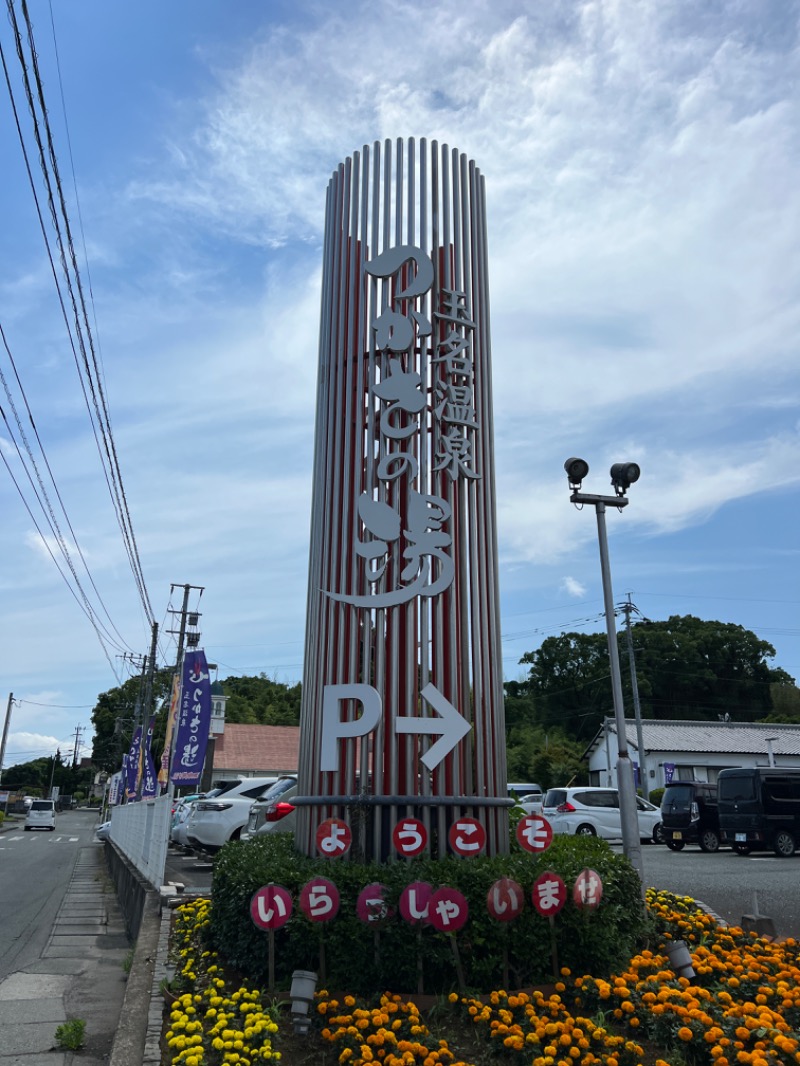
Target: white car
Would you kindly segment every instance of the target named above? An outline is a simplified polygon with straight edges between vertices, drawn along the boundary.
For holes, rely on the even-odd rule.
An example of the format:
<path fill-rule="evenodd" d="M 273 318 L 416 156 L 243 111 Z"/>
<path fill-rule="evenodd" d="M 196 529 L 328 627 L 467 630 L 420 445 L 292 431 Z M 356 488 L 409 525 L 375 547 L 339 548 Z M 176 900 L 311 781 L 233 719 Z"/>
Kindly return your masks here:
<path fill-rule="evenodd" d="M 539 791 L 522 796 L 517 802 L 518 806 L 522 807 L 526 814 L 541 814 L 543 806 L 543 794 Z"/>
<path fill-rule="evenodd" d="M 43 829 L 54 831 L 56 827 L 56 817 L 55 804 L 54 800 L 33 799 L 27 813 L 24 825 L 24 830 Z"/>
<path fill-rule="evenodd" d="M 269 791 L 250 806 L 248 824 L 241 834 L 241 840 L 253 840 L 267 833 L 276 832 L 294 832 L 296 820 L 296 807 L 290 802 L 297 792 L 297 778 L 291 775 L 287 775 L 279 779 Z"/>
<path fill-rule="evenodd" d="M 605 839 L 618 840 L 622 838 L 621 816 L 618 789 L 587 787 L 551 788 L 545 795 L 541 813 L 550 823 L 554 833 L 600 836 Z M 640 840 L 663 843 L 660 809 L 637 795 L 636 800 Z"/>
<path fill-rule="evenodd" d="M 254 777 L 224 782 L 214 790 L 214 796 L 210 794 L 194 802 L 186 823 L 186 836 L 188 844 L 212 851 L 217 850 L 230 840 L 237 840 L 247 824 L 251 805 L 274 785 L 277 777 Z"/>

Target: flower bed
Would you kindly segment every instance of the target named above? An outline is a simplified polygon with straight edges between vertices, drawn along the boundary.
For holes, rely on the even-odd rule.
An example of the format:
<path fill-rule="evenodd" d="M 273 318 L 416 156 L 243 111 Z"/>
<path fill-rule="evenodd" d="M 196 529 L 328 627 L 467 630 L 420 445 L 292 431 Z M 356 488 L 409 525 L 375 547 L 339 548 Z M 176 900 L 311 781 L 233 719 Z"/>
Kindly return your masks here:
<path fill-rule="evenodd" d="M 607 979 L 564 971 L 553 993 L 495 991 L 479 998 L 452 993 L 426 1014 L 397 994 L 382 994 L 369 1003 L 348 995 L 333 997 L 322 991 L 317 996 L 317 1028 L 304 1040 L 310 1054 L 303 1061 L 357 1066 L 375 1061 L 390 1066 L 482 1066 L 489 1061 L 510 1066 L 779 1066 L 800 1063 L 800 961 L 797 941 L 772 942 L 719 924 L 690 899 L 650 890 L 646 897 L 654 932 L 651 946 L 634 956 L 623 970 Z M 260 991 L 239 982 L 231 992 L 215 953 L 204 950 L 203 936 L 209 921 L 209 901 L 199 901 L 180 907 L 175 940 L 187 989 L 171 1012 L 167 1062 L 176 1066 L 244 1066 L 281 1057 L 285 1020 L 275 1004 L 266 1007 Z M 664 952 L 673 940 L 684 940 L 691 949 L 694 978 L 677 977 Z M 284 1056 L 287 1066 L 301 1060 Z"/>

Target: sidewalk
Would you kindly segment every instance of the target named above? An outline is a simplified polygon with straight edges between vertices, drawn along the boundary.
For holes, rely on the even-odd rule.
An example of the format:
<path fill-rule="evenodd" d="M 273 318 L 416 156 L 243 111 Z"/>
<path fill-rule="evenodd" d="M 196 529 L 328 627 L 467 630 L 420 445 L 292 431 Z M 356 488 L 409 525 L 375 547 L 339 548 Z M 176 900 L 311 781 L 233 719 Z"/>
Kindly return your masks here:
<path fill-rule="evenodd" d="M 151 915 L 141 929 L 135 952 L 127 936 L 124 919 L 105 865 L 103 843 L 94 842 L 80 847 L 76 865 L 46 945 L 39 959 L 0 982 L 0 1066 L 70 1066 L 74 1062 L 87 1066 L 141 1066 L 143 1055 L 137 1048 L 138 1037 L 129 1034 L 146 1029 L 153 988 L 154 962 L 160 929 L 158 918 Z M 84 1046 L 76 1053 L 56 1047 L 56 1027 L 74 1018 L 86 1021 Z"/>

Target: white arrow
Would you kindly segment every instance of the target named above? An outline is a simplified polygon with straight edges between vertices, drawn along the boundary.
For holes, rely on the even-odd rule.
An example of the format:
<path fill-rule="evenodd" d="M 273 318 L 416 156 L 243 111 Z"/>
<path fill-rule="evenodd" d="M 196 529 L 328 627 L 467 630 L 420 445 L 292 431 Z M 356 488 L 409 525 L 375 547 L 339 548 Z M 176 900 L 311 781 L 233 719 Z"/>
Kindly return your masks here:
<path fill-rule="evenodd" d="M 438 690 L 431 682 L 422 689 L 420 694 L 438 714 L 439 718 L 399 717 L 395 718 L 395 729 L 396 733 L 417 734 L 440 734 L 439 738 L 420 759 L 431 772 L 463 738 L 470 731 L 471 727 L 459 712 Z"/>

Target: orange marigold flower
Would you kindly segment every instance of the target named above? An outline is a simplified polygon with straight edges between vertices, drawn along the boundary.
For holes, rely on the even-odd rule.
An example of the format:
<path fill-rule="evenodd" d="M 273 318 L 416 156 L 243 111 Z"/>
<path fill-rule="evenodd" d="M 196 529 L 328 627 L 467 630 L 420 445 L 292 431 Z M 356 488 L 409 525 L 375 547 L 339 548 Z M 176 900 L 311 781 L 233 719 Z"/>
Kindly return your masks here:
<path fill-rule="evenodd" d="M 685 1042 L 690 1042 L 693 1038 L 693 1033 L 691 1029 L 685 1026 L 683 1026 L 678 1030 L 677 1035 L 678 1037 Z"/>

